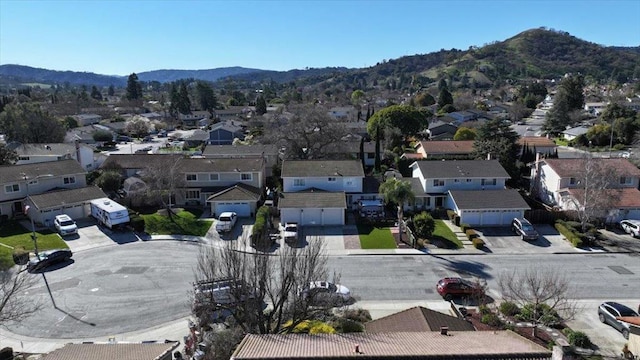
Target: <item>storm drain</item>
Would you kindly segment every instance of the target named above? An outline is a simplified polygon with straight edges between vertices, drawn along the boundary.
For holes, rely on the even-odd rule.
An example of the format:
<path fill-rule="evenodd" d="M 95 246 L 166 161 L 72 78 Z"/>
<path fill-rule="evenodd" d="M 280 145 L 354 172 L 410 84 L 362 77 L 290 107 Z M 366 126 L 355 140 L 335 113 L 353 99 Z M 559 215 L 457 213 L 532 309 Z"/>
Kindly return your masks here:
<path fill-rule="evenodd" d="M 634 273 L 626 268 L 622 266 L 608 266 L 609 268 L 619 274 L 624 275 L 633 275 Z"/>
<path fill-rule="evenodd" d="M 116 273 L 121 274 L 141 274 L 148 270 L 148 267 L 142 267 L 128 266 L 124 266 L 119 269 Z"/>

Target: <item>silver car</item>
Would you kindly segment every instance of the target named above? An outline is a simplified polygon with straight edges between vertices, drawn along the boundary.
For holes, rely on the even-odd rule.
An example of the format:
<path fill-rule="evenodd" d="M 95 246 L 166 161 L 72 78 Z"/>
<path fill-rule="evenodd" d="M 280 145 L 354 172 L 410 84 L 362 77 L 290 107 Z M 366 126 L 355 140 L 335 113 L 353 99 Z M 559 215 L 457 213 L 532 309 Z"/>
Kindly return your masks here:
<path fill-rule="evenodd" d="M 638 317 L 639 315 L 636 311 L 624 305 L 614 302 L 605 302 L 600 305 L 598 309 L 598 313 L 599 319 L 602 323 L 609 324 L 617 330 L 621 332 L 625 339 L 629 339 L 629 324 L 618 320 L 615 318 L 622 317 Z"/>
<path fill-rule="evenodd" d="M 628 220 L 627 219 L 620 221 L 620 225 L 623 230 L 634 237 L 640 237 L 640 221 L 638 220 Z"/>

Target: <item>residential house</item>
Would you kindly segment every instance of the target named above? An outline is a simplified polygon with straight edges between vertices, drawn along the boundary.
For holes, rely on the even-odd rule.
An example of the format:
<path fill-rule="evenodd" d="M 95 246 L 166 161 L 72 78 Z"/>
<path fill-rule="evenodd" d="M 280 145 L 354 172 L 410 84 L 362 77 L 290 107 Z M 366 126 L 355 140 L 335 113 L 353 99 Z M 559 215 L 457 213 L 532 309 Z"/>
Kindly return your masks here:
<path fill-rule="evenodd" d="M 74 143 L 27 144 L 22 144 L 13 149 L 18 155 L 18 161 L 14 164 L 18 165 L 56 161 L 68 159 L 72 159 L 78 161 L 84 169 L 90 171 L 97 167 L 96 164 L 97 160 L 94 156 L 93 148 L 81 143 L 78 142 Z"/>
<path fill-rule="evenodd" d="M 538 153 L 548 155 L 556 153 L 557 146 L 554 141 L 546 137 L 534 136 L 523 136 L 518 139 L 518 145 L 521 147 L 520 152 L 522 153 L 525 147 L 529 147 L 529 149 L 535 153 Z"/>
<path fill-rule="evenodd" d="M 569 141 L 576 139 L 578 136 L 583 135 L 587 133 L 589 129 L 589 127 L 580 125 L 582 126 L 580 126 L 568 129 L 562 132 L 564 138 Z"/>
<path fill-rule="evenodd" d="M 281 222 L 297 222 L 302 225 L 345 225 L 345 210 L 360 198 L 363 190 L 364 171 L 360 160 L 288 160 L 283 162 L 281 175 L 283 184 L 283 191 L 280 196 L 278 207 L 280 211 Z"/>
<path fill-rule="evenodd" d="M 343 107 L 333 107 L 329 109 L 328 114 L 330 117 L 336 120 L 346 122 L 355 121 L 357 112 L 354 106 L 345 106 Z"/>
<path fill-rule="evenodd" d="M 345 140 L 332 145 L 331 149 L 327 148 L 327 151 L 332 159 L 360 159 L 360 140 Z M 374 166 L 375 160 L 375 142 L 364 142 L 363 146 L 364 166 Z"/>
<path fill-rule="evenodd" d="M 412 177 L 419 180 L 412 180 L 415 196 L 415 201 L 413 205 L 414 209 L 432 209 L 443 207 L 454 210 L 461 218 L 461 222 L 476 226 L 509 226 L 513 217 L 523 217 L 524 213 L 529 207 L 517 191 L 505 189 L 505 183 L 510 177 L 497 160 L 454 160 L 452 161 L 418 161 L 410 165 L 412 172 Z"/>
<path fill-rule="evenodd" d="M 95 114 L 81 114 L 77 115 L 73 115 L 72 118 L 74 118 L 77 122 L 79 126 L 85 126 L 99 123 L 102 119 L 103 118 L 99 115 Z"/>
<path fill-rule="evenodd" d="M 260 157 L 264 159 L 265 163 L 265 177 L 272 176 L 273 167 L 281 163 L 278 146 L 271 144 L 253 144 L 251 145 L 209 145 L 205 147 L 202 156 L 209 159 L 227 158 L 236 159 L 240 159 Z"/>
<path fill-rule="evenodd" d="M 369 137 L 367 129 L 367 121 L 351 121 L 349 122 L 345 122 L 339 123 L 340 126 L 344 126 L 346 133 L 351 135 L 355 137 L 361 138 L 363 137 L 367 138 Z"/>
<path fill-rule="evenodd" d="M 206 142 L 210 145 L 232 145 L 235 138 L 242 140 L 244 139 L 244 132 L 243 128 L 233 121 L 227 121 L 214 124 L 209 131 L 209 138 Z"/>
<path fill-rule="evenodd" d="M 627 323 L 629 327 L 628 350 L 631 354 L 625 354 L 624 358 L 631 358 L 630 355 L 632 356 L 634 355 L 637 357 L 640 353 L 640 317 L 618 317 L 617 320 Z"/>
<path fill-rule="evenodd" d="M 475 141 L 471 140 L 467 141 L 441 140 L 443 141 L 421 141 L 415 145 L 416 154 L 420 154 L 422 159 L 471 159 L 474 149 L 473 145 Z"/>
<path fill-rule="evenodd" d="M 468 111 L 455 111 L 457 112 L 452 112 L 448 114 L 448 116 L 454 119 L 456 124 L 459 125 L 467 121 L 472 121 L 478 119 L 478 114 Z"/>
<path fill-rule="evenodd" d="M 640 182 L 640 170 L 626 158 L 595 158 L 585 159 L 581 158 L 567 159 L 538 159 L 532 170 L 531 194 L 546 204 L 557 207 L 563 210 L 574 210 L 582 206 L 581 201 L 584 197 L 585 186 L 587 167 L 595 167 L 607 174 L 594 174 L 595 177 L 607 176 L 611 178 L 615 178 L 615 182 L 609 184 L 610 188 L 602 191 L 608 194 L 607 198 L 612 199 L 608 209 L 603 209 L 602 217 L 609 222 L 616 222 L 625 218 L 640 219 L 640 193 L 638 189 Z"/>
<path fill-rule="evenodd" d="M 446 327 L 450 331 L 475 331 L 474 327 L 469 321 L 420 306 L 417 306 L 365 323 L 365 333 L 412 332 L 441 331 L 441 327 Z"/>
<path fill-rule="evenodd" d="M 609 102 L 586 102 L 583 109 L 593 115 L 597 116 L 601 114 L 607 106 Z"/>
<path fill-rule="evenodd" d="M 357 333 L 329 334 L 248 334 L 237 347 L 230 360 L 285 359 L 340 359 L 355 358 L 363 360 L 402 359 L 423 360 L 457 359 L 461 360 L 482 359 L 509 359 L 513 360 L 520 359 L 534 360 L 551 359 L 562 359 L 562 354 L 557 355 L 553 352 L 511 331 L 446 331 L 441 332 L 423 332 Z"/>
<path fill-rule="evenodd" d="M 189 147 L 195 147 L 200 146 L 206 144 L 209 138 L 209 134 L 207 131 L 199 130 L 195 130 L 191 135 L 185 138 L 184 139 L 185 144 Z"/>
<path fill-rule="evenodd" d="M 61 348 L 55 350 L 44 356 L 43 360 L 74 360 L 83 359 L 87 360 L 92 359 L 127 360 L 135 359 L 138 360 L 169 360 L 173 359 L 172 352 L 179 347 L 180 342 L 156 342 L 152 343 L 146 342 L 141 343 L 87 343 L 77 344 L 69 343 Z"/>
<path fill-rule="evenodd" d="M 190 129 L 197 128 L 202 126 L 206 126 L 209 122 L 209 118 L 210 114 L 205 111 L 196 111 L 189 114 L 179 114 L 179 119 L 182 123 L 183 127 L 186 129 Z"/>
<path fill-rule="evenodd" d="M 453 140 L 453 138 L 458 129 L 457 125 L 454 123 L 447 122 L 440 120 L 435 120 L 437 121 L 430 122 L 428 127 L 427 134 L 430 140 Z"/>
<path fill-rule="evenodd" d="M 205 158 L 184 158 L 180 156 L 160 154 L 116 154 L 109 156 L 101 168 L 120 168 L 125 177 L 135 176 L 143 178 L 145 167 L 149 165 L 154 167 L 169 166 L 175 164 L 182 179 L 183 187 L 179 189 L 175 195 L 174 204 L 179 205 L 204 206 L 208 204 L 213 215 L 226 211 L 235 211 L 240 216 L 247 217 L 255 214 L 257 204 L 261 199 L 265 183 L 264 174 L 265 159 L 259 158 L 247 158 L 242 160 L 230 158 L 209 159 Z"/>
<path fill-rule="evenodd" d="M 231 121 L 237 122 L 245 120 L 247 117 L 251 117 L 254 111 L 251 107 L 237 106 L 230 106 L 225 109 L 215 110 L 214 118 L 220 122 L 224 122 Z"/>
<path fill-rule="evenodd" d="M 164 119 L 164 117 L 162 114 L 155 112 L 151 112 L 147 113 L 144 113 L 139 115 L 151 121 L 160 121 Z"/>
<path fill-rule="evenodd" d="M 0 166 L 0 216 L 13 217 L 24 213 L 26 204 L 35 205 L 31 198 L 52 191 L 68 189 L 78 189 L 86 187 L 86 172 L 77 161 L 69 159 L 45 163 Z M 43 208 L 39 203 L 35 203 L 36 207 L 28 211 L 28 216 L 38 223 L 44 223 L 60 213 L 55 211 L 61 210 L 65 206 L 64 201 L 53 204 L 48 203 Z M 77 203 L 78 196 L 74 196 L 73 207 Z M 67 201 L 66 206 L 71 204 Z"/>
<path fill-rule="evenodd" d="M 640 112 L 640 96 L 636 95 L 635 97 L 626 97 L 624 101 L 620 103 L 621 105 L 632 109 L 638 112 Z"/>
<path fill-rule="evenodd" d="M 103 125 L 95 124 L 96 125 L 91 125 L 70 129 L 66 132 L 64 143 L 70 143 L 79 142 L 85 144 L 95 144 L 96 142 L 93 138 L 93 134 L 97 131 L 101 130 L 111 132 L 112 130 L 110 128 Z"/>

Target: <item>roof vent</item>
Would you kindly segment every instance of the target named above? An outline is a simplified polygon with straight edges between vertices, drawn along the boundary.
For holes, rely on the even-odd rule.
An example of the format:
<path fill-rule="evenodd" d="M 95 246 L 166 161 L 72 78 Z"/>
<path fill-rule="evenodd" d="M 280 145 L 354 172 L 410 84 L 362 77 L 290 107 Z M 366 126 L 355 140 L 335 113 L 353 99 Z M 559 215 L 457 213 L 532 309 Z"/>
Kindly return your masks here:
<path fill-rule="evenodd" d="M 448 334 L 448 327 L 446 326 L 441 326 L 440 329 L 440 334 L 443 335 L 447 336 Z"/>
<path fill-rule="evenodd" d="M 110 201 L 108 200 L 104 200 L 103 203 L 105 205 L 109 205 L 110 203 Z"/>

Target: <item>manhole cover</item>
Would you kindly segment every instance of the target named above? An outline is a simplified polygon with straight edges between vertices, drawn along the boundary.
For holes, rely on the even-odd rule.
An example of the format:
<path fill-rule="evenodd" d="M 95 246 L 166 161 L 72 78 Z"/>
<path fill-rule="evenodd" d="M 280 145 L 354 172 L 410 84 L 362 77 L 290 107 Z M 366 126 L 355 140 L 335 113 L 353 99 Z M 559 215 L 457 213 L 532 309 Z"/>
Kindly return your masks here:
<path fill-rule="evenodd" d="M 633 275 L 634 273 L 622 266 L 608 266 L 609 268 L 619 274 L 626 275 Z"/>
<path fill-rule="evenodd" d="M 147 267 L 146 267 L 124 266 L 126 267 L 122 267 L 115 273 L 122 274 L 141 274 L 145 272 L 148 268 L 149 267 Z"/>

